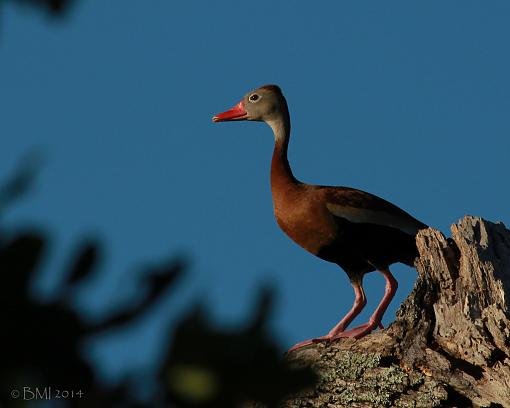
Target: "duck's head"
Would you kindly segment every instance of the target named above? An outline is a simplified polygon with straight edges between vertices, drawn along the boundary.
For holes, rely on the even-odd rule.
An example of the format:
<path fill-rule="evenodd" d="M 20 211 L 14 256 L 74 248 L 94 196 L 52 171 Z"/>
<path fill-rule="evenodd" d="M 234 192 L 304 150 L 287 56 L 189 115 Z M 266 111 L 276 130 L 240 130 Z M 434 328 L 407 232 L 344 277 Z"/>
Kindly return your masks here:
<path fill-rule="evenodd" d="M 261 121 L 271 123 L 283 115 L 288 115 L 288 110 L 286 101 L 280 89 L 277 85 L 265 85 L 246 94 L 239 103 L 229 110 L 218 114 L 212 118 L 213 122 L 234 121 L 244 120 Z"/>

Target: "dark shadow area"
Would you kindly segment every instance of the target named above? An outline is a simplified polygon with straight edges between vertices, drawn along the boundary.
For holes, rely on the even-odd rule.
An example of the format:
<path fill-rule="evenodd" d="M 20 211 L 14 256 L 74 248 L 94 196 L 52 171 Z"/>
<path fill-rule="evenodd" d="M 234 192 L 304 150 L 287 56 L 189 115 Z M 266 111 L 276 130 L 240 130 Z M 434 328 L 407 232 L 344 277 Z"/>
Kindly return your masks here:
<path fill-rule="evenodd" d="M 168 350 L 159 379 L 160 384 L 167 383 L 166 401 L 175 403 L 178 407 L 237 407 L 248 401 L 258 401 L 269 407 L 276 407 L 279 401 L 287 395 L 313 385 L 315 380 L 313 373 L 308 369 L 290 367 L 285 360 L 276 342 L 266 328 L 270 306 L 275 296 L 269 289 L 261 289 L 259 296 L 259 300 L 253 317 L 245 329 L 231 332 L 215 329 L 208 324 L 207 317 L 202 308 L 197 308 L 181 321 L 175 332 L 173 347 Z"/>
<path fill-rule="evenodd" d="M 82 348 L 85 341 L 105 331 L 114 332 L 134 324 L 154 312 L 153 305 L 174 292 L 179 279 L 185 272 L 187 263 L 178 259 L 170 259 L 142 270 L 139 284 L 141 296 L 98 323 L 89 324 L 70 302 L 68 294 L 97 276 L 97 269 L 103 250 L 98 242 L 91 240 L 82 242 L 77 251 L 68 255 L 69 263 L 56 299 L 49 302 L 38 300 L 32 294 L 30 288 L 45 260 L 49 239 L 46 233 L 34 227 L 6 233 L 0 225 L 0 319 L 1 323 L 0 366 L 0 407 L 7 407 L 219 407 L 228 408 L 254 401 L 273 407 L 287 394 L 313 385 L 316 377 L 309 369 L 289 367 L 276 340 L 266 328 L 275 294 L 269 288 L 261 289 L 258 304 L 251 319 L 240 328 L 232 330 L 219 329 L 212 326 L 202 308 L 197 306 L 188 311 L 178 324 L 162 334 L 168 345 L 162 353 L 164 357 L 153 373 L 128 372 L 121 383 L 114 386 L 103 383 L 97 374 L 97 368 L 83 356 Z M 37 167 L 27 163 L 0 190 L 0 222 L 4 211 L 28 190 L 34 178 Z M 147 377 L 155 379 L 151 387 L 152 393 L 141 400 L 136 393 L 138 382 L 146 384 Z"/>
<path fill-rule="evenodd" d="M 4 15 L 3 11 L 5 5 L 12 4 L 23 9 L 33 10 L 38 14 L 42 13 L 49 17 L 50 21 L 61 21 L 68 17 L 73 7 L 77 2 L 76 0 L 0 0 L 0 28 L 2 28 Z"/>
<path fill-rule="evenodd" d="M 65 15 L 72 7 L 75 3 L 75 0 L 5 0 L 6 3 L 13 3 L 33 8 L 35 10 L 40 10 L 47 13 L 52 16 L 57 17 L 61 17 Z"/>

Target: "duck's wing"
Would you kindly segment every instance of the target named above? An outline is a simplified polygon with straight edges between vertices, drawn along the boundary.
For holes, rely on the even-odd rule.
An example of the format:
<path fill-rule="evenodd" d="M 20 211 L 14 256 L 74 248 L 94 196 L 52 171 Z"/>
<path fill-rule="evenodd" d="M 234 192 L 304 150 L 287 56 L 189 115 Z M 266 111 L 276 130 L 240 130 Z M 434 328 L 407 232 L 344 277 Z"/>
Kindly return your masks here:
<path fill-rule="evenodd" d="M 415 235 L 421 229 L 427 228 L 427 225 L 421 222 L 403 210 L 391 203 L 381 198 L 369 193 L 360 190 L 344 187 L 333 187 L 317 186 L 324 195 L 326 206 L 330 213 L 337 217 L 345 219 L 353 223 L 365 223 L 385 226 L 397 229 L 410 235 Z"/>

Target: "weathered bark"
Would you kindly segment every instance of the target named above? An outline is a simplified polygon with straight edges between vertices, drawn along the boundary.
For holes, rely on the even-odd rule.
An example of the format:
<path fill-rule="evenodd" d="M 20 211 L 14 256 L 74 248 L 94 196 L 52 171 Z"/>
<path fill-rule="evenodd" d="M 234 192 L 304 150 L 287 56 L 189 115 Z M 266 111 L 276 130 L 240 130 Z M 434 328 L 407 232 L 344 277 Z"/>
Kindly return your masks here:
<path fill-rule="evenodd" d="M 468 216 L 452 227 L 452 239 L 447 239 L 438 231 L 431 228 L 420 232 L 417 239 L 420 256 L 415 262 L 419 277 L 412 292 L 399 309 L 396 320 L 388 329 L 376 332 L 359 340 L 343 339 L 330 345 L 318 344 L 294 352 L 288 358 L 293 364 L 314 366 L 321 380 L 316 388 L 293 396 L 283 403 L 283 407 L 484 407 L 510 407 L 510 232 L 502 223 L 496 224 Z"/>

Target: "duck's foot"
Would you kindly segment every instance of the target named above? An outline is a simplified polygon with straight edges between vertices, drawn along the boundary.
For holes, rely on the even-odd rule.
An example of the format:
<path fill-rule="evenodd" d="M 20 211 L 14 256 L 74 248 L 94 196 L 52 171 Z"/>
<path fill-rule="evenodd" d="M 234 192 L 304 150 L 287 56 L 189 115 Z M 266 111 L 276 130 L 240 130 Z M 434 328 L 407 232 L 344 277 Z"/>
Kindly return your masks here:
<path fill-rule="evenodd" d="M 332 340 L 340 338 L 352 338 L 359 339 L 369 334 L 378 327 L 382 329 L 382 324 L 378 323 L 371 323 L 369 322 L 364 324 L 337 334 L 336 334 Z"/>
<path fill-rule="evenodd" d="M 384 326 L 380 323 L 371 323 L 369 322 L 364 324 L 348 330 L 337 331 L 337 332 L 328 334 L 317 338 L 307 340 L 299 343 L 290 348 L 287 352 L 288 353 L 296 350 L 313 344 L 322 343 L 329 343 L 336 340 L 340 338 L 353 338 L 357 339 L 361 338 L 370 333 L 377 328 L 383 330 Z"/>
<path fill-rule="evenodd" d="M 289 353 L 296 350 L 313 344 L 330 341 L 333 337 L 334 336 L 326 335 L 324 336 L 300 342 L 295 345 L 288 350 L 287 353 Z"/>

